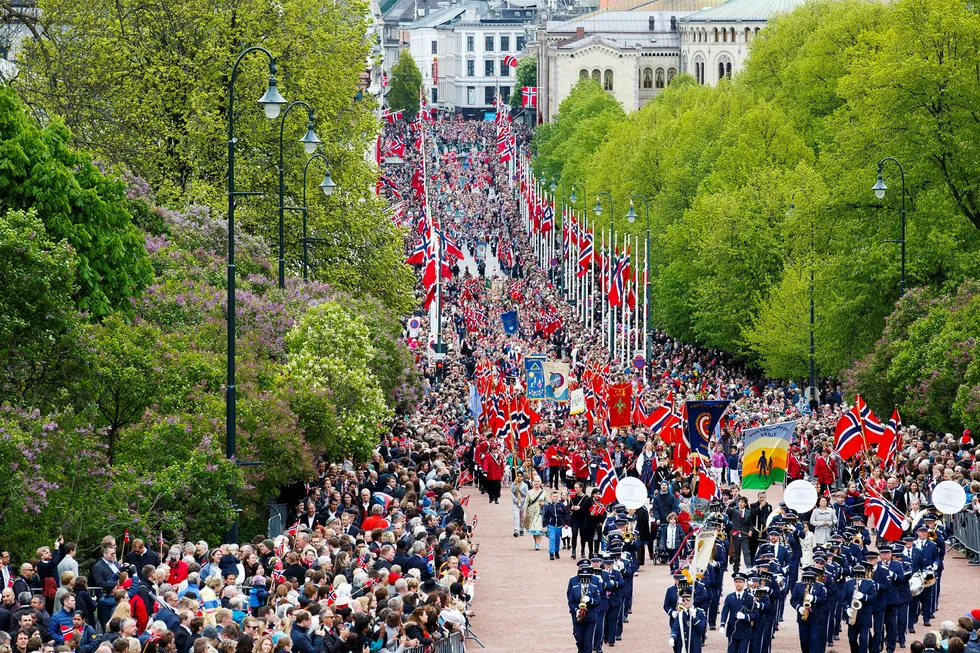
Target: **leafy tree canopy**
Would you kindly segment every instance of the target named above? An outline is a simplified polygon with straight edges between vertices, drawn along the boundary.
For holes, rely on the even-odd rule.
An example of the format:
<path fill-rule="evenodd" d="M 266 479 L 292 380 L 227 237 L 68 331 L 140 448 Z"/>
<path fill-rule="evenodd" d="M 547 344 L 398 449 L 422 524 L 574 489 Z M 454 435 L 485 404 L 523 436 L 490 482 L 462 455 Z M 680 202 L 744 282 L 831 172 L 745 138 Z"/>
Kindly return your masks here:
<path fill-rule="evenodd" d="M 389 83 L 389 90 L 387 96 L 388 107 L 393 111 L 404 111 L 405 120 L 411 120 L 417 115 L 420 107 L 420 101 L 419 94 L 422 83 L 422 74 L 411 54 L 406 48 L 399 52 L 398 61 L 393 65 Z"/>

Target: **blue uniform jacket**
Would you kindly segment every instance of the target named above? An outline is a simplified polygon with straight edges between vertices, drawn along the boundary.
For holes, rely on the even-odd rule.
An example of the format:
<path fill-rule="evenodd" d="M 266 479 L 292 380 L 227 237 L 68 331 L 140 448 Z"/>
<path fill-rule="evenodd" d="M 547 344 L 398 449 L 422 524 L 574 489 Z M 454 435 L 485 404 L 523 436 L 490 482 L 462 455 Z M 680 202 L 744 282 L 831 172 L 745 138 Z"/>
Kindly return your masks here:
<path fill-rule="evenodd" d="M 687 612 L 682 612 L 680 619 L 673 621 L 671 628 L 671 637 L 675 640 L 677 648 L 684 653 L 700 653 L 702 649 L 702 643 L 707 623 L 705 612 L 697 607 L 693 617 Z M 687 646 L 681 647 L 682 642 Z"/>
<path fill-rule="evenodd" d="M 583 595 L 586 597 L 587 609 L 586 615 L 583 623 L 594 623 L 597 619 L 597 609 L 600 598 L 597 586 L 593 582 L 583 588 L 577 577 L 573 577 L 569 583 L 569 587 L 567 591 L 567 600 L 570 613 L 575 620 L 579 606 L 582 599 Z"/>
<path fill-rule="evenodd" d="M 858 598 L 862 603 L 862 607 L 858 613 L 856 625 L 861 626 L 870 626 L 873 622 L 872 611 L 869 604 L 873 602 L 877 595 L 877 587 L 874 581 L 866 579 L 860 579 L 859 591 L 864 595 Z M 844 590 L 844 594 L 849 606 L 854 593 L 856 579 L 851 578 L 845 583 Z M 845 613 L 845 619 L 850 618 Z"/>
<path fill-rule="evenodd" d="M 892 571 L 879 562 L 875 567 L 872 579 L 875 583 L 877 587 L 876 595 L 873 600 L 865 603 L 870 603 L 870 608 L 872 612 L 884 612 L 887 602 L 888 595 L 891 590 L 892 584 Z"/>
<path fill-rule="evenodd" d="M 912 567 L 915 572 L 921 571 L 937 563 L 938 561 L 938 549 L 935 543 L 926 539 L 920 550 L 918 542 L 914 543 L 912 549 Z"/>
<path fill-rule="evenodd" d="M 751 622 L 758 617 L 758 607 L 751 594 L 747 589 L 742 592 L 741 601 L 738 597 L 736 592 L 732 592 L 725 597 L 721 617 L 721 623 L 726 626 L 726 636 L 730 639 L 751 639 Z M 738 619 L 738 612 L 744 613 L 745 618 Z"/>

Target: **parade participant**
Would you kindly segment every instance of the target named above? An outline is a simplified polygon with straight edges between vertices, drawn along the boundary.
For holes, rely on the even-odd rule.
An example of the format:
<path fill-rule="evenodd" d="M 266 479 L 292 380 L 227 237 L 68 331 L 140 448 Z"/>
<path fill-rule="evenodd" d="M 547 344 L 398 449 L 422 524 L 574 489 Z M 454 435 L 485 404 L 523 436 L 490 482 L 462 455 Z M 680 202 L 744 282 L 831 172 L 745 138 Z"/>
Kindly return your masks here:
<path fill-rule="evenodd" d="M 489 502 L 499 504 L 504 466 L 504 458 L 501 453 L 499 444 L 495 440 L 490 446 L 489 451 L 484 457 L 484 467 L 486 475 L 486 481 L 485 481 Z"/>
<path fill-rule="evenodd" d="M 708 611 L 709 630 L 716 630 L 715 623 L 718 616 L 723 588 L 724 577 L 727 572 L 728 559 L 727 550 L 723 542 L 716 540 L 709 568 L 705 573 L 710 573 L 710 578 L 705 582 L 711 595 Z M 721 532 L 720 523 L 709 521 L 705 528 L 714 528 Z"/>
<path fill-rule="evenodd" d="M 934 572 L 938 564 L 938 549 L 935 543 L 928 539 L 928 527 L 921 523 L 916 529 L 917 538 L 911 548 L 911 561 L 913 572 L 923 572 L 927 570 Z M 914 633 L 914 627 L 921 613 L 925 627 L 930 627 L 933 614 L 932 586 L 924 588 L 920 594 L 912 600 L 909 617 L 909 632 Z"/>
<path fill-rule="evenodd" d="M 531 489 L 527 494 L 525 498 L 524 515 L 524 520 L 525 528 L 531 533 L 534 543 L 534 550 L 540 550 L 540 541 L 543 536 L 547 535 L 547 531 L 542 522 L 542 511 L 548 497 L 548 490 L 542 487 L 540 478 L 534 478 Z"/>
<path fill-rule="evenodd" d="M 577 575 L 571 579 L 566 593 L 568 606 L 572 619 L 574 636 L 578 653 L 592 653 L 597 617 L 597 608 L 599 601 L 599 590 L 593 583 L 593 575 L 586 560 L 582 560 L 583 565 L 579 569 Z"/>
<path fill-rule="evenodd" d="M 825 574 L 825 585 L 828 595 L 827 646 L 832 647 L 838 638 L 838 631 L 840 623 L 839 610 L 843 596 L 844 570 L 837 562 L 833 550 L 833 540 L 827 542 L 830 550 L 825 553 L 821 550 L 815 557 L 815 565 L 823 567 Z M 822 556 L 826 556 L 825 562 L 820 562 Z"/>
<path fill-rule="evenodd" d="M 893 572 L 892 582 L 886 596 L 885 627 L 885 647 L 886 653 L 895 653 L 896 646 L 901 645 L 904 649 L 905 641 L 905 635 L 908 619 L 908 604 L 912 599 L 909 584 L 912 574 L 911 563 L 904 559 L 904 545 L 897 543 L 890 549 L 881 549 L 881 555 L 883 562 L 887 562 L 889 569 Z"/>
<path fill-rule="evenodd" d="M 760 609 L 757 621 L 761 621 L 763 625 L 761 630 L 757 649 L 758 653 L 770 653 L 776 626 L 778 607 L 783 598 L 776 580 L 768 563 L 758 563 L 757 568 L 760 579 L 760 588 L 764 589 L 766 601 Z"/>
<path fill-rule="evenodd" d="M 586 492 L 586 483 L 579 481 L 576 485 L 574 494 L 571 498 L 569 507 L 571 532 L 571 558 L 575 560 L 579 542 L 581 540 L 581 555 L 584 559 L 587 544 L 585 539 L 586 523 L 589 518 L 592 505 L 592 499 Z"/>
<path fill-rule="evenodd" d="M 524 509 L 525 499 L 529 490 L 522 471 L 517 471 L 514 481 L 511 485 L 513 518 L 514 524 L 514 537 L 524 536 Z"/>
<path fill-rule="evenodd" d="M 932 593 L 932 600 L 931 613 L 934 614 L 938 610 L 944 567 L 945 557 L 947 548 L 945 527 L 937 521 L 937 515 L 933 506 L 929 505 L 924 508 L 930 511 L 923 518 L 924 525 L 929 529 L 927 537 L 933 538 L 937 549 L 937 554 L 938 558 L 935 571 L 936 579 L 934 583 L 931 587 Z"/>
<path fill-rule="evenodd" d="M 560 559 L 560 540 L 561 530 L 568 520 L 568 510 L 558 491 L 552 490 L 550 494 L 550 499 L 544 506 L 542 510 L 542 525 L 547 531 L 549 543 L 549 560 Z"/>
<path fill-rule="evenodd" d="M 852 653 L 868 653 L 870 641 L 870 632 L 873 622 L 871 607 L 871 602 L 877 597 L 877 586 L 871 578 L 875 570 L 860 563 L 853 566 L 853 577 L 847 580 L 844 586 L 844 596 L 849 598 L 850 603 L 845 612 L 848 622 L 848 639 Z"/>
<path fill-rule="evenodd" d="M 593 575 L 593 582 L 599 589 L 600 600 L 597 610 L 597 620 L 593 640 L 593 649 L 601 653 L 601 647 L 604 640 L 604 633 L 606 614 L 609 610 L 610 606 L 606 590 L 611 582 L 609 575 L 603 567 L 603 556 L 596 554 L 588 558 L 591 565 L 591 571 Z M 579 561 L 580 567 L 583 561 Z"/>
<path fill-rule="evenodd" d="M 746 568 L 750 567 L 752 563 L 749 538 L 752 530 L 752 515 L 748 505 L 748 499 L 740 496 L 737 501 L 737 507 L 732 507 L 727 510 L 726 515 L 730 521 L 731 525 L 732 551 L 732 567 L 735 572 L 739 571 L 740 563 L 743 559 Z"/>
<path fill-rule="evenodd" d="M 761 587 L 762 577 L 758 571 L 753 571 L 748 574 L 747 591 L 752 594 L 757 608 L 758 614 L 751 624 L 751 639 L 748 653 L 761 653 L 764 639 L 771 636 L 771 625 L 763 615 L 771 611 L 772 605 L 767 588 Z"/>
<path fill-rule="evenodd" d="M 611 551 L 603 557 L 605 587 L 606 597 L 609 603 L 609 609 L 606 613 L 603 628 L 604 643 L 611 647 L 615 647 L 615 642 L 621 639 L 623 596 L 625 582 L 622 573 L 616 568 L 614 555 Z"/>
<path fill-rule="evenodd" d="M 680 604 L 680 595 L 686 580 L 685 574 L 679 571 L 673 574 L 673 584 L 668 587 L 665 593 L 663 608 L 669 619 L 669 623 L 672 628 L 677 616 L 677 611 Z"/>
<path fill-rule="evenodd" d="M 880 653 L 884 640 L 885 615 L 888 597 L 891 590 L 893 578 L 897 575 L 888 567 L 891 555 L 890 550 L 886 548 L 882 550 L 889 560 L 879 560 L 879 553 L 875 551 L 868 551 L 865 555 L 865 565 L 871 573 L 871 578 L 875 583 L 877 592 L 874 598 L 869 601 L 872 617 L 872 624 L 871 637 L 869 646 L 871 653 Z"/>
<path fill-rule="evenodd" d="M 746 589 L 746 575 L 740 572 L 735 572 L 732 576 L 736 589 L 725 597 L 721 615 L 721 625 L 725 630 L 728 641 L 727 653 L 748 653 L 752 637 L 752 623 L 758 616 L 758 609 L 752 595 Z"/>
<path fill-rule="evenodd" d="M 692 592 L 690 588 L 683 588 L 680 595 L 681 601 L 678 612 L 678 617 L 673 620 L 668 644 L 675 653 L 700 653 L 704 641 L 707 619 L 703 610 L 694 606 L 692 602 Z"/>
<path fill-rule="evenodd" d="M 683 531 L 678 523 L 678 517 L 676 513 L 672 512 L 666 516 L 664 523 L 659 528 L 659 537 L 658 550 L 662 552 L 666 556 L 668 560 L 672 560 L 676 555 L 684 536 Z"/>
<path fill-rule="evenodd" d="M 815 570 L 807 569 L 802 573 L 801 580 L 793 589 L 790 596 L 790 604 L 797 612 L 797 622 L 800 644 L 802 653 L 820 653 L 825 643 L 825 623 L 818 618 L 818 611 L 821 605 L 826 602 L 826 591 L 817 581 Z"/>

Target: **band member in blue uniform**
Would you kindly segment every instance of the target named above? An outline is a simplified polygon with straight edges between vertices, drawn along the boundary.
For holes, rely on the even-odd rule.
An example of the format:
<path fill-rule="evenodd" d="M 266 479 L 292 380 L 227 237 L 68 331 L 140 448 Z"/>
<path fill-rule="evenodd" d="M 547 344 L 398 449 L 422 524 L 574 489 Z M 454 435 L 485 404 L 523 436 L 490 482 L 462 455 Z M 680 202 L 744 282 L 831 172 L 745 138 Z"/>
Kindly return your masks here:
<path fill-rule="evenodd" d="M 824 585 L 827 591 L 827 611 L 828 615 L 827 624 L 827 638 L 826 642 L 828 647 L 833 647 L 838 624 L 835 620 L 844 582 L 841 566 L 834 561 L 834 556 L 820 548 L 814 548 L 814 567 L 823 568 L 825 575 Z"/>
<path fill-rule="evenodd" d="M 749 653 L 761 653 L 764 638 L 769 634 L 771 627 L 763 615 L 770 610 L 771 604 L 767 588 L 762 586 L 762 577 L 758 571 L 751 571 L 748 575 L 747 591 L 752 593 L 758 614 L 751 625 L 751 637 L 749 649 Z"/>
<path fill-rule="evenodd" d="M 899 642 L 904 649 L 905 639 L 905 631 L 907 627 L 908 604 L 912 597 L 910 592 L 909 581 L 913 573 L 911 563 L 904 560 L 904 545 L 896 544 L 890 549 L 882 548 L 880 553 L 883 563 L 887 563 L 889 568 L 893 574 L 891 586 L 886 593 L 885 632 L 885 647 L 886 653 L 895 653 L 896 646 Z"/>
<path fill-rule="evenodd" d="M 935 543 L 928 539 L 928 528 L 923 524 L 916 528 L 917 539 L 912 546 L 912 562 L 913 572 L 936 571 L 938 564 L 938 549 Z M 914 633 L 914 626 L 921 614 L 925 627 L 930 627 L 933 614 L 933 601 L 932 597 L 934 588 L 930 586 L 924 588 L 918 596 L 913 598 L 909 615 L 910 623 L 909 631 Z"/>
<path fill-rule="evenodd" d="M 891 589 L 894 572 L 890 569 L 888 564 L 879 560 L 879 555 L 877 551 L 868 551 L 865 555 L 865 565 L 871 573 L 871 578 L 876 584 L 877 592 L 876 597 L 869 602 L 873 620 L 871 633 L 870 648 L 871 653 L 879 653 L 884 643 L 884 633 L 885 615 L 887 604 L 887 596 Z M 888 554 L 890 560 L 890 549 Z"/>
<path fill-rule="evenodd" d="M 593 576 L 586 563 L 579 570 L 577 576 L 571 579 L 567 592 L 567 600 L 573 624 L 573 632 L 575 639 L 578 653 L 593 653 L 593 641 L 597 618 L 597 608 L 599 601 L 599 595 L 597 587 L 593 583 Z"/>
<path fill-rule="evenodd" d="M 686 587 L 681 590 L 681 603 L 677 618 L 672 625 L 670 637 L 668 643 L 675 653 L 700 653 L 706 633 L 707 618 L 705 612 L 700 608 L 693 606 L 691 589 Z"/>
<path fill-rule="evenodd" d="M 607 599 L 609 603 L 609 610 L 606 612 L 603 629 L 604 642 L 610 647 L 614 647 L 617 639 L 621 639 L 621 634 L 624 582 L 621 572 L 615 568 L 616 559 L 611 551 L 603 557 L 604 571 L 609 580 L 605 590 Z"/>
<path fill-rule="evenodd" d="M 770 567 L 767 563 L 762 563 L 757 566 L 761 580 L 761 587 L 765 588 L 766 600 L 760 608 L 757 622 L 762 621 L 764 625 L 759 643 L 759 653 L 770 653 L 776 625 L 778 603 L 782 600 L 782 596 L 779 586 L 773 574 L 769 571 Z"/>
<path fill-rule="evenodd" d="M 593 575 L 593 582 L 598 588 L 600 599 L 597 609 L 597 617 L 596 626 L 594 630 L 593 642 L 592 646 L 595 652 L 601 653 L 602 649 L 601 646 L 603 641 L 605 618 L 609 608 L 609 603 L 605 589 L 609 582 L 608 575 L 603 568 L 603 559 L 601 555 L 596 554 L 591 557 L 589 561 L 591 564 L 591 572 Z M 578 564 L 582 567 L 584 560 L 580 560 Z"/>
<path fill-rule="evenodd" d="M 709 568 L 705 577 L 710 596 L 710 601 L 708 609 L 709 630 L 716 630 L 715 625 L 720 607 L 724 576 L 727 572 L 728 562 L 727 547 L 723 544 L 724 540 L 716 540 Z M 715 528 L 723 532 L 719 522 L 708 522 L 707 528 Z"/>
<path fill-rule="evenodd" d="M 932 539 L 936 545 L 938 558 L 936 570 L 936 582 L 931 586 L 932 594 L 932 606 L 931 613 L 934 614 L 938 609 L 941 586 L 942 575 L 944 570 L 944 562 L 946 551 L 946 536 L 945 529 L 942 524 L 937 522 L 937 516 L 933 511 L 925 515 L 923 519 L 925 525 L 929 530 L 927 534 L 927 538 Z M 930 505 L 929 510 L 935 510 Z"/>
<path fill-rule="evenodd" d="M 869 653 L 870 633 L 873 622 L 871 606 L 877 595 L 877 584 L 870 578 L 874 573 L 874 568 L 858 564 L 853 567 L 854 576 L 845 583 L 844 592 L 849 601 L 849 605 L 845 611 L 848 622 L 848 637 L 851 653 Z"/>
<path fill-rule="evenodd" d="M 802 653 L 820 653 L 825 645 L 824 622 L 820 617 L 823 606 L 825 615 L 827 599 L 826 589 L 816 581 L 816 572 L 809 568 L 802 575 L 800 581 L 793 589 L 790 596 L 790 604 L 797 612 L 797 624 Z"/>
<path fill-rule="evenodd" d="M 746 576 L 742 573 L 736 573 L 732 576 L 735 586 L 735 590 L 726 596 L 722 607 L 721 624 L 725 629 L 726 636 L 728 640 L 728 653 L 748 653 L 752 635 L 752 623 L 758 616 L 758 610 L 753 596 L 746 588 Z"/>
<path fill-rule="evenodd" d="M 677 607 L 681 604 L 680 595 L 687 578 L 679 571 L 673 575 L 674 584 L 667 588 L 664 599 L 663 608 L 669 619 L 670 626 L 673 627 L 676 617 Z"/>

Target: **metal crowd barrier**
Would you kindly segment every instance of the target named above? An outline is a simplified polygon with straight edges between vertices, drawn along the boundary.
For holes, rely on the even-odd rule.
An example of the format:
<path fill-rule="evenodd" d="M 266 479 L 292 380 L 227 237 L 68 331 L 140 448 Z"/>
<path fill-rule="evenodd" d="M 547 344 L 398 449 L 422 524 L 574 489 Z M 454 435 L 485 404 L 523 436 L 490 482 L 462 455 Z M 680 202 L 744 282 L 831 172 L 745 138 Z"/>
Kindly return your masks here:
<path fill-rule="evenodd" d="M 430 647 L 420 646 L 404 650 L 404 653 L 465 653 L 465 644 L 462 632 L 454 632 L 447 638 L 439 641 Z"/>
<path fill-rule="evenodd" d="M 980 514 L 969 510 L 963 510 L 957 514 L 947 517 L 947 532 L 951 534 L 970 561 L 974 565 L 980 564 Z"/>

